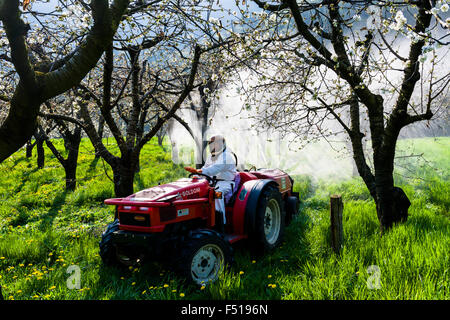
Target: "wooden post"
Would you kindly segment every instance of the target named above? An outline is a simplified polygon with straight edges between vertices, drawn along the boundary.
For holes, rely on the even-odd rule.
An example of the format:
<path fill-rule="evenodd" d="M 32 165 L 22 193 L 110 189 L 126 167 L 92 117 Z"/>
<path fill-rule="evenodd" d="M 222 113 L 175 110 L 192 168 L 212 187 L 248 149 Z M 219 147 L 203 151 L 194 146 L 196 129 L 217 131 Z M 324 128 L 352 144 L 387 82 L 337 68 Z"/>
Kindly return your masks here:
<path fill-rule="evenodd" d="M 340 195 L 332 195 L 330 198 L 330 207 L 331 229 L 331 244 L 333 251 L 337 254 L 339 254 L 343 241 L 343 227 L 342 220 L 343 204 L 342 199 Z"/>

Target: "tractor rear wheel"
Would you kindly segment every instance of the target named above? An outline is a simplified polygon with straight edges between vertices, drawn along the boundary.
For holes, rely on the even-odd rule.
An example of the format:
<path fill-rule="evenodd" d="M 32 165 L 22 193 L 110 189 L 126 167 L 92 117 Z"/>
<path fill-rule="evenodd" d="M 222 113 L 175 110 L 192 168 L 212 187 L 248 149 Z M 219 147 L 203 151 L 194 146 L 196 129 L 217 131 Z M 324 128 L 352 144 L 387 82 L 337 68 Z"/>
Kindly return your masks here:
<path fill-rule="evenodd" d="M 280 193 L 277 187 L 269 185 L 263 191 L 258 201 L 255 217 L 255 229 L 252 233 L 250 239 L 258 249 L 265 251 L 273 249 L 280 244 L 284 236 L 285 222 L 285 218 L 286 214 L 285 209 L 284 202 Z"/>
<path fill-rule="evenodd" d="M 292 196 L 288 196 L 286 200 L 286 219 L 285 224 L 288 225 L 289 225 L 294 217 L 298 212 L 299 208 L 299 202 L 297 198 Z"/>
<path fill-rule="evenodd" d="M 103 233 L 102 238 L 99 244 L 100 250 L 100 255 L 104 264 L 112 266 L 117 266 L 128 267 L 133 266 L 137 264 L 143 259 L 143 255 L 138 253 L 134 248 L 120 247 L 116 246 L 113 242 L 112 235 L 115 231 L 119 230 L 119 220 L 117 219 L 108 225 L 106 229 Z"/>
<path fill-rule="evenodd" d="M 178 259 L 174 261 L 179 270 L 188 280 L 200 285 L 205 285 L 218 279 L 227 266 L 231 266 L 233 259 L 233 250 L 230 244 L 224 240 L 222 236 L 213 230 L 203 229 L 198 229 L 190 232 L 187 237 L 182 240 L 181 250 L 178 255 Z"/>

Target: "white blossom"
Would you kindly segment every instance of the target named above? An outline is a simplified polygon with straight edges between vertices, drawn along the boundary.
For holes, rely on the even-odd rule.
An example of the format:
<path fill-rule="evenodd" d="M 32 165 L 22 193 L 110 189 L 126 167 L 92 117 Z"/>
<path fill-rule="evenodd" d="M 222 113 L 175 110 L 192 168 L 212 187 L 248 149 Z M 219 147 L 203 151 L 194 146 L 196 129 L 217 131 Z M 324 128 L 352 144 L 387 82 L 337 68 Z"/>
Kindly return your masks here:
<path fill-rule="evenodd" d="M 210 17 L 210 23 L 217 25 L 219 25 L 219 20 L 213 17 Z"/>
<path fill-rule="evenodd" d="M 395 23 L 390 24 L 390 28 L 398 31 L 398 30 L 402 29 L 405 24 L 406 24 L 407 20 L 403 14 L 404 13 L 401 10 L 397 11 L 395 18 Z"/>

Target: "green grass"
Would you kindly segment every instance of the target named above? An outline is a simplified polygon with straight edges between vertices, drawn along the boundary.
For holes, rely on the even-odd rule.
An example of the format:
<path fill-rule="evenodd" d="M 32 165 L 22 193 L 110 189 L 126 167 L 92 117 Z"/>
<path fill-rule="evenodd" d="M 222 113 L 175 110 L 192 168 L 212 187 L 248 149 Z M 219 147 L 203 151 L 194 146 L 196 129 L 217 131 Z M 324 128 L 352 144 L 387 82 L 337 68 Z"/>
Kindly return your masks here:
<path fill-rule="evenodd" d="M 113 208 L 103 205 L 103 199 L 113 196 L 112 173 L 110 169 L 105 172 L 102 160 L 94 161 L 92 149 L 87 141 L 82 142 L 78 173 L 79 185 L 75 192 L 64 192 L 64 171 L 53 156 L 47 152 L 45 169 L 36 170 L 36 158 L 26 159 L 22 149 L 0 165 L 0 281 L 5 299 L 258 299 L 449 299 L 450 234 L 449 207 L 449 138 L 407 140 L 399 142 L 399 155 L 411 150 L 418 154 L 423 153 L 427 160 L 420 161 L 416 158 L 399 158 L 400 164 L 408 170 L 398 168 L 395 183 L 403 188 L 412 202 L 408 221 L 381 237 L 374 204 L 360 178 L 339 182 L 319 181 L 307 176 L 295 176 L 295 189 L 301 197 L 300 213 L 287 229 L 283 246 L 264 256 L 251 256 L 244 243 L 235 246 L 235 265 L 215 283 L 204 288 L 186 284 L 183 279 L 156 263 L 147 264 L 129 271 L 104 266 L 98 254 L 98 242 L 105 227 L 113 219 Z M 172 164 L 169 154 L 152 141 L 144 149 L 141 156 L 141 170 L 135 181 L 135 190 L 170 181 L 186 174 L 181 166 Z M 342 194 L 344 201 L 344 247 L 339 257 L 332 253 L 329 243 L 329 196 L 336 193 Z M 71 264 L 80 267 L 81 289 L 68 289 L 67 280 L 74 274 L 66 272 Z M 380 289 L 370 289 L 367 283 L 379 276 Z M 379 274 L 370 272 L 369 266 L 377 266 Z M 54 142 L 62 150 L 61 141 Z"/>

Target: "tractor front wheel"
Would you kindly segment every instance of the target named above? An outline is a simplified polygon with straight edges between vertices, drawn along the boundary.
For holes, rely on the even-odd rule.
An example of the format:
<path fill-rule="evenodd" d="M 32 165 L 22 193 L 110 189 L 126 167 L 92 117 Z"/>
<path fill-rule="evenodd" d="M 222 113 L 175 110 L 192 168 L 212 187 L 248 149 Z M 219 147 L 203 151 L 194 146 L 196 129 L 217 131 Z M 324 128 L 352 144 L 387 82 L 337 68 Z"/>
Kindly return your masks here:
<path fill-rule="evenodd" d="M 180 252 L 179 257 L 175 262 L 180 271 L 188 280 L 200 285 L 204 285 L 217 280 L 226 267 L 231 265 L 233 261 L 233 250 L 231 246 L 223 237 L 213 230 L 201 229 L 192 231 L 183 239 Z"/>
<path fill-rule="evenodd" d="M 114 266 L 124 267 L 128 267 L 133 266 L 137 264 L 143 259 L 143 255 L 133 248 L 121 247 L 117 247 L 113 242 L 112 235 L 115 231 L 119 230 L 119 220 L 117 219 L 108 225 L 106 229 L 102 234 L 102 238 L 99 244 L 100 251 L 100 255 L 104 264 Z"/>

